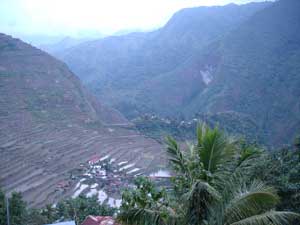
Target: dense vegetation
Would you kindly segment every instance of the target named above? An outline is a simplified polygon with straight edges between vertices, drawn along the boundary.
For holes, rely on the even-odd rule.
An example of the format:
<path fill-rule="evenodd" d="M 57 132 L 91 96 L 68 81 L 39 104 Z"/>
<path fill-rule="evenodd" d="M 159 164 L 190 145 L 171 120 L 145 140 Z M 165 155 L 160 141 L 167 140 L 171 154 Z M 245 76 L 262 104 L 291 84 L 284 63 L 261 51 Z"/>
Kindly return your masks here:
<path fill-rule="evenodd" d="M 23 201 L 20 193 L 13 192 L 9 198 L 9 202 L 10 222 L 11 225 L 39 225 L 48 224 L 61 221 L 65 221 L 74 220 L 76 224 L 80 225 L 83 220 L 89 215 L 94 215 L 113 216 L 117 209 L 111 207 L 105 202 L 100 205 L 96 196 L 90 197 L 86 197 L 82 195 L 76 198 L 72 199 L 62 200 L 55 206 L 48 205 L 42 209 L 34 209 L 27 207 L 26 202 Z M 5 195 L 0 189 L 0 224 L 2 225 L 6 224 L 7 219 L 6 214 L 6 200 Z"/>
<path fill-rule="evenodd" d="M 148 178 L 138 177 L 135 182 L 135 188 L 125 190 L 122 195 L 122 205 L 119 211 L 110 207 L 105 203 L 99 204 L 96 196 L 88 197 L 81 195 L 74 199 L 63 200 L 54 206 L 48 205 L 42 209 L 36 209 L 28 208 L 20 193 L 12 193 L 9 198 L 10 220 L 12 225 L 40 225 L 60 221 L 75 220 L 78 225 L 89 215 L 114 215 L 118 212 L 118 218 L 122 223 L 130 225 L 180 225 L 184 224 L 195 225 L 207 224 L 212 225 L 252 225 L 256 224 L 271 225 L 299 224 L 300 202 L 300 137 L 296 138 L 294 144 L 273 152 L 266 151 L 254 145 L 249 145 L 244 141 L 228 136 L 218 128 L 210 129 L 207 125 L 197 127 L 197 138 L 195 143 L 189 144 L 185 150 L 171 137 L 167 138 L 167 151 L 172 172 L 172 176 L 169 181 L 159 182 L 154 182 Z M 5 194 L 0 190 L 0 224 L 6 224 L 6 203 Z M 168 185 L 157 185 L 163 183 Z"/>
<path fill-rule="evenodd" d="M 155 139 L 160 142 L 164 142 L 164 138 L 167 134 L 175 138 L 179 141 L 188 141 L 194 139 L 194 132 L 196 128 L 198 123 L 205 123 L 212 127 L 217 126 L 231 135 L 234 136 L 245 139 L 249 143 L 256 143 L 260 144 L 264 143 L 262 138 L 257 135 L 257 131 L 258 127 L 256 126 L 254 121 L 246 117 L 240 118 L 240 116 L 233 113 L 220 113 L 216 114 L 209 115 L 201 114 L 195 114 L 193 119 L 186 119 L 183 115 L 176 117 L 163 117 L 156 114 L 144 114 L 131 120 L 135 125 L 138 130 L 145 135 Z"/>
<path fill-rule="evenodd" d="M 299 205 L 300 177 L 299 138 L 296 142 L 294 149 L 283 149 L 274 153 L 268 153 L 255 146 L 250 146 L 241 141 L 237 141 L 227 136 L 217 128 L 211 129 L 205 125 L 197 128 L 197 142 L 188 146 L 187 150 L 183 151 L 175 140 L 171 137 L 167 138 L 167 152 L 169 156 L 170 165 L 173 171 L 172 186 L 167 190 L 156 186 L 149 180 L 145 178 L 139 178 L 136 182 L 136 189 L 124 191 L 123 198 L 119 219 L 126 224 L 134 225 L 147 224 L 158 225 L 181 224 L 200 225 L 204 224 L 215 225 L 233 224 L 237 225 L 260 224 L 264 225 L 275 224 L 281 225 L 286 224 L 295 224 L 300 216 L 294 212 L 300 212 Z"/>

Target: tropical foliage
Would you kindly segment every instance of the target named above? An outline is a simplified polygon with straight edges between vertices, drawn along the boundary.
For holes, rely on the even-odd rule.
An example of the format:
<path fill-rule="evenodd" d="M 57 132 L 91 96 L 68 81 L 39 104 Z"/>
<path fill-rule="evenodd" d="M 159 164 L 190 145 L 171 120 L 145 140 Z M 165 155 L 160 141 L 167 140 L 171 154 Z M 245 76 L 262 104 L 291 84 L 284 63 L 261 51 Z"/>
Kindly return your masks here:
<path fill-rule="evenodd" d="M 21 193 L 13 192 L 8 200 L 9 204 L 10 220 L 11 225 L 23 225 L 27 217 L 26 204 L 22 199 Z M 0 188 L 0 224 L 6 224 L 7 220 L 6 213 L 7 204 L 7 200 L 5 195 L 3 191 Z"/>
<path fill-rule="evenodd" d="M 55 206 L 48 205 L 42 209 L 32 209 L 27 207 L 25 201 L 23 201 L 21 194 L 14 192 L 9 199 L 10 219 L 10 225 L 39 225 L 52 223 L 60 221 L 75 220 L 76 224 L 80 224 L 88 215 L 97 215 L 112 216 L 116 211 L 116 209 L 110 207 L 107 203 L 99 204 L 98 200 L 96 196 L 90 197 L 86 197 L 82 195 L 78 197 L 73 199 L 69 199 L 61 201 Z M 6 205 L 5 196 L 4 192 L 0 190 L 0 224 L 6 224 L 7 219 L 6 210 Z"/>
<path fill-rule="evenodd" d="M 293 147 L 286 147 L 282 149 L 272 152 L 272 154 L 266 154 L 263 160 L 257 161 L 254 168 L 252 176 L 256 178 L 262 179 L 268 184 L 273 186 L 277 189 L 279 194 L 281 198 L 281 201 L 277 207 L 280 210 L 290 210 L 300 212 L 300 147 L 299 143 L 300 139 L 296 137 L 295 143 Z"/>
<path fill-rule="evenodd" d="M 133 224 L 137 225 L 144 224 L 150 225 L 155 224 L 163 225 L 168 224 L 180 224 L 179 219 L 173 208 L 170 205 L 170 199 L 168 198 L 166 190 L 158 188 L 148 179 L 144 177 L 138 177 L 135 182 L 136 189 L 132 190 L 124 190 L 122 198 L 123 203 L 121 207 L 122 212 L 119 216 L 120 220 L 127 224 Z"/>
<path fill-rule="evenodd" d="M 29 209 L 19 193 L 12 193 L 9 198 L 10 220 L 12 225 L 37 225 L 69 220 L 75 220 L 77 224 L 81 223 L 87 215 L 111 215 L 118 214 L 118 219 L 125 225 L 258 225 L 276 225 L 299 224 L 300 200 L 300 137 L 296 138 L 294 145 L 275 151 L 269 152 L 240 140 L 233 139 L 217 128 L 211 129 L 207 125 L 198 126 L 195 143 L 180 144 L 170 136 L 166 138 L 166 150 L 172 172 L 172 176 L 169 181 L 163 181 L 168 186 L 162 187 L 148 178 L 138 177 L 135 182 L 135 187 L 124 191 L 122 197 L 122 205 L 119 211 L 105 204 L 99 204 L 96 196 L 90 197 L 80 196 L 74 199 L 61 200 L 56 206 L 48 205 L 42 209 Z M 0 224 L 6 224 L 6 200 L 5 193 L 0 190 Z"/>
<path fill-rule="evenodd" d="M 272 187 L 257 179 L 260 177 L 255 174 L 256 163 L 267 158 L 265 153 L 260 149 L 254 146 L 248 146 L 243 142 L 235 140 L 227 136 L 217 128 L 212 129 L 205 125 L 197 127 L 197 139 L 196 143 L 186 145 L 187 149 L 183 151 L 180 144 L 170 137 L 167 138 L 167 153 L 169 158 L 170 166 L 173 170 L 172 185 L 172 189 L 170 192 L 158 191 L 151 181 L 147 180 L 138 181 L 135 190 L 127 190 L 123 195 L 123 202 L 119 219 L 127 224 L 141 225 L 146 224 L 160 225 L 177 224 L 202 225 L 206 224 L 213 225 L 243 225 L 254 224 L 263 225 L 276 224 L 280 225 L 285 224 L 291 224 L 298 218 L 298 214 L 287 211 L 276 211 L 276 206 L 280 201 L 277 191 Z M 153 193 L 161 193 L 157 199 Z"/>

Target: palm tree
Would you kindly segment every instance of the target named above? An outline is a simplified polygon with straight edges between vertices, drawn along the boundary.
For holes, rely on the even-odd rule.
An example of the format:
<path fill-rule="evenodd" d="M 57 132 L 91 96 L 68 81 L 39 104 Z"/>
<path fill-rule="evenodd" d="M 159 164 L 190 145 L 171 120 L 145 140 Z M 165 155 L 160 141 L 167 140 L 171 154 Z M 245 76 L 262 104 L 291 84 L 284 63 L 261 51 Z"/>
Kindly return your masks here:
<path fill-rule="evenodd" d="M 248 183 L 241 177 L 232 176 L 233 177 L 224 182 L 224 186 L 222 190 L 218 191 L 208 184 L 199 182 L 195 185 L 200 186 L 204 184 L 204 188 L 196 188 L 192 189 L 187 198 L 187 204 L 189 205 L 186 216 L 186 224 L 198 224 L 221 225 L 284 225 L 291 224 L 299 215 L 295 213 L 274 211 L 275 206 L 279 202 L 279 198 L 275 191 L 272 187 L 266 186 L 263 182 L 255 180 Z M 204 212 L 205 218 L 201 217 L 197 210 Z"/>
<path fill-rule="evenodd" d="M 122 195 L 122 202 L 121 211 L 118 216 L 118 219 L 123 223 L 121 224 L 140 225 L 182 225 L 182 222 L 177 212 L 174 211 L 174 207 L 170 207 L 168 197 L 165 190 L 156 188 L 152 182 L 148 179 L 144 177 L 140 177 L 135 180 L 136 189 L 130 190 L 125 190 Z"/>
<path fill-rule="evenodd" d="M 259 159 L 262 154 L 260 150 L 251 146 L 241 146 L 238 141 L 230 138 L 217 128 L 211 129 L 205 125 L 197 127 L 197 142 L 194 144 L 189 144 L 187 151 L 182 151 L 179 144 L 172 137 L 167 137 L 167 152 L 170 164 L 175 174 L 172 179 L 174 188 L 174 197 L 172 205 L 168 200 L 166 205 L 158 202 L 144 206 L 138 206 L 135 200 L 132 201 L 131 207 L 121 213 L 121 220 L 127 222 L 124 224 L 145 225 L 174 225 L 176 224 L 185 225 L 283 225 L 288 224 L 299 215 L 295 213 L 274 211 L 275 206 L 279 202 L 279 198 L 274 189 L 257 180 L 250 180 L 248 175 L 254 160 Z M 137 199 L 136 196 L 130 199 Z"/>
<path fill-rule="evenodd" d="M 206 224 L 214 225 L 245 224 L 288 224 L 288 221 L 293 219 L 299 215 L 288 212 L 277 212 L 273 210 L 279 201 L 279 198 L 274 189 L 265 185 L 260 181 L 249 181 L 247 176 L 253 160 L 257 160 L 262 155 L 260 150 L 252 146 L 240 146 L 239 142 L 228 137 L 221 131 L 217 128 L 211 129 L 204 124 L 197 127 L 197 143 L 188 146 L 189 151 L 182 151 L 176 141 L 170 137 L 167 138 L 167 151 L 171 165 L 176 174 L 175 182 L 175 186 L 180 192 L 180 194 L 185 193 L 182 200 L 185 201 L 188 207 L 185 215 L 186 223 L 195 225 Z"/>
<path fill-rule="evenodd" d="M 205 182 L 211 185 L 215 188 L 218 186 L 222 187 L 225 179 L 233 174 L 242 171 L 245 173 L 250 170 L 254 160 L 256 160 L 261 154 L 260 150 L 252 146 L 241 146 L 239 141 L 226 136 L 224 133 L 217 128 L 211 129 L 204 124 L 202 126 L 198 126 L 197 131 L 197 142 L 194 144 L 188 144 L 188 148 L 186 151 L 182 151 L 178 143 L 171 137 L 167 137 L 166 141 L 167 145 L 167 151 L 171 168 L 172 168 L 176 175 L 174 178 L 174 186 L 175 192 L 179 195 L 189 192 L 198 182 Z"/>

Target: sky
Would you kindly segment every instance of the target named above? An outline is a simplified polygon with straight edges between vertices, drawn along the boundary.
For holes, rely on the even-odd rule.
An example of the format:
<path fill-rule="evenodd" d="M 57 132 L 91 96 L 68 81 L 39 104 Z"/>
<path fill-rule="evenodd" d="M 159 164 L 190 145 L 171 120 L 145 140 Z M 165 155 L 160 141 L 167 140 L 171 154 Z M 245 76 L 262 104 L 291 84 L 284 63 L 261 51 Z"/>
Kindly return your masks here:
<path fill-rule="evenodd" d="M 262 0 L 0 0 L 0 32 L 11 34 L 20 33 L 28 35 L 35 35 L 39 34 L 48 35 L 81 36 L 86 33 L 91 35 L 100 33 L 105 34 L 111 34 L 118 31 L 135 30 L 150 30 L 164 25 L 175 12 L 183 8 L 200 6 L 223 5 L 234 2 L 240 4 L 256 1 L 264 1 Z"/>

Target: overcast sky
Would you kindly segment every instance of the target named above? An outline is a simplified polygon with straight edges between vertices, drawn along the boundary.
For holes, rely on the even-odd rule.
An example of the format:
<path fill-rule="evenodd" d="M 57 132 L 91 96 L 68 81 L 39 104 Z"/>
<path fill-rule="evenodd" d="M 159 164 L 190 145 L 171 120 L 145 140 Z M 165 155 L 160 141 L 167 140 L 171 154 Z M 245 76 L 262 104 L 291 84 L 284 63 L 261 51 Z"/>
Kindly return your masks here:
<path fill-rule="evenodd" d="M 164 25 L 171 16 L 175 12 L 182 8 L 209 5 L 222 5 L 234 2 L 240 4 L 253 1 L 263 1 L 261 0 L 0 0 L 0 32 L 11 34 L 17 33 L 30 34 L 65 35 L 73 36 L 90 31 L 97 31 L 108 34 L 121 30 L 136 29 L 147 30 Z"/>

